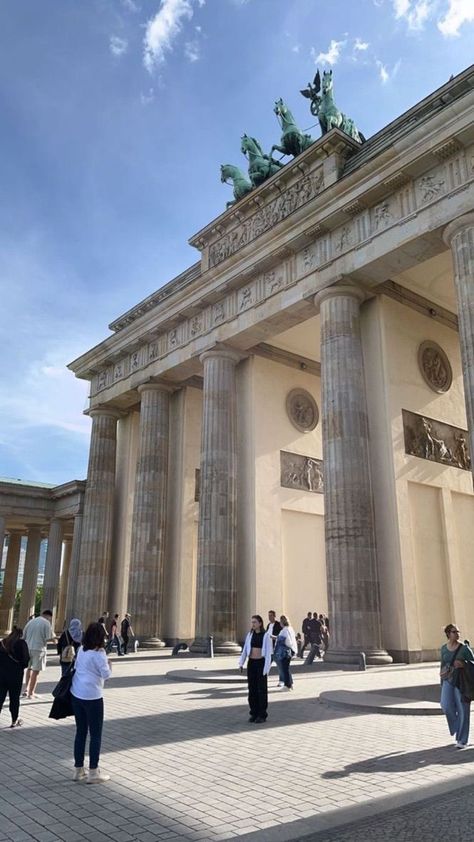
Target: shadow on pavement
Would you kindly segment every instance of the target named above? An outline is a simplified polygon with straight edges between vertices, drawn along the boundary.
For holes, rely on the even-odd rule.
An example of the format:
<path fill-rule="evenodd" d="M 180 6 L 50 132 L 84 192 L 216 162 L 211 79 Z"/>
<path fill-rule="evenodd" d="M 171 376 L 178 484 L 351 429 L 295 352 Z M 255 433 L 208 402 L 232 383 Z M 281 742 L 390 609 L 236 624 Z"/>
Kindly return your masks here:
<path fill-rule="evenodd" d="M 402 773 L 418 769 L 424 769 L 430 765 L 457 766 L 474 762 L 474 749 L 459 750 L 452 743 L 443 747 L 437 747 L 410 752 L 398 752 L 372 757 L 368 759 L 349 764 L 338 770 L 323 772 L 321 776 L 324 779 L 337 779 L 348 777 L 352 774 L 395 773 Z"/>

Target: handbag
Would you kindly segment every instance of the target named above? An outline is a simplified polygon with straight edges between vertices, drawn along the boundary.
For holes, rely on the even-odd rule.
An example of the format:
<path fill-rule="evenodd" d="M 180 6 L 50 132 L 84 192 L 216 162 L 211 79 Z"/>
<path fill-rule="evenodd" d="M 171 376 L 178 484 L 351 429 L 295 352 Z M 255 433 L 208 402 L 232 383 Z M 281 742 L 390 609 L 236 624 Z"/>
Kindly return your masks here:
<path fill-rule="evenodd" d="M 62 698 L 55 698 L 51 709 L 49 714 L 49 718 L 56 720 L 64 719 L 75 714 L 72 707 L 72 699 L 70 693 L 66 699 Z"/>
<path fill-rule="evenodd" d="M 75 673 L 75 668 L 71 665 L 68 671 L 62 676 L 52 692 L 53 697 L 56 699 L 66 700 L 70 697 L 73 677 Z"/>
<path fill-rule="evenodd" d="M 72 643 L 67 643 L 67 645 L 62 649 L 60 659 L 61 663 L 72 663 L 75 658 L 75 649 Z M 69 640 L 69 634 L 66 630 L 66 639 Z"/>

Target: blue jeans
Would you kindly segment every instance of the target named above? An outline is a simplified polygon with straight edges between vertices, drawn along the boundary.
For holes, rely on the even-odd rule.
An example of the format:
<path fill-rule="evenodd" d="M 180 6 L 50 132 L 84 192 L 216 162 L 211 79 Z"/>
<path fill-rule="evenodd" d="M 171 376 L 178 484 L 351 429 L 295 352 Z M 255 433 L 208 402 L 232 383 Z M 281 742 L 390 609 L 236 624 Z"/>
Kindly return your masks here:
<path fill-rule="evenodd" d="M 71 694 L 73 708 L 76 724 L 76 733 L 74 745 L 74 759 L 76 768 L 82 768 L 84 765 L 84 760 L 86 742 L 88 731 L 90 735 L 89 758 L 89 769 L 97 769 L 99 761 L 104 712 L 103 699 L 85 700 L 80 699 Z"/>
<path fill-rule="evenodd" d="M 467 744 L 469 736 L 470 716 L 470 702 L 464 702 L 459 689 L 446 680 L 443 680 L 442 684 L 440 704 L 446 717 L 451 736 L 455 736 L 457 743 Z"/>
<path fill-rule="evenodd" d="M 292 687 L 293 683 L 293 679 L 290 670 L 290 658 L 285 657 L 281 659 L 276 659 L 279 675 L 280 681 L 287 687 Z"/>

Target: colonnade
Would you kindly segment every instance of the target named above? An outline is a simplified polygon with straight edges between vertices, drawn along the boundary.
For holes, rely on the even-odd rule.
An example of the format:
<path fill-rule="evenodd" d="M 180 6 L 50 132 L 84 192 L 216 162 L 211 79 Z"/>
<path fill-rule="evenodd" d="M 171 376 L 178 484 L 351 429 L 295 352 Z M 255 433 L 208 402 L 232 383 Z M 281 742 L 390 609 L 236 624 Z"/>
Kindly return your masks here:
<path fill-rule="evenodd" d="M 329 603 L 332 625 L 331 649 L 326 658 L 337 662 L 355 661 L 360 651 L 365 651 L 368 663 L 388 663 L 391 659 L 383 647 L 377 554 L 370 463 L 366 391 L 360 327 L 360 308 L 366 296 L 359 284 L 345 277 L 317 294 L 314 302 L 320 313 L 321 338 L 322 433 L 324 466 L 325 532 Z M 241 357 L 230 347 L 217 347 L 201 356 L 204 372 L 195 640 L 192 647 L 197 653 L 206 649 L 209 635 L 213 635 L 215 651 L 230 653 L 238 650 L 236 619 L 236 520 L 237 500 L 236 367 Z M 149 382 L 139 387 L 141 403 L 138 455 L 133 512 L 128 605 L 136 632 L 145 646 L 163 646 L 163 581 L 166 538 L 169 432 L 169 385 Z M 107 605 L 111 561 L 114 502 L 117 422 L 122 413 L 112 407 L 94 408 L 88 476 L 83 513 L 68 556 L 69 586 L 62 602 L 59 598 L 59 618 L 74 613 L 86 623 L 97 618 Z M 471 449 L 474 454 L 474 212 L 450 224 L 444 236 L 452 251 L 458 307 L 461 350 Z M 56 604 L 59 581 L 59 527 L 53 521 L 45 582 L 44 604 Z M 18 547 L 17 539 L 11 541 L 4 589 L 9 595 Z M 21 611 L 31 604 L 31 587 Z"/>
<path fill-rule="evenodd" d="M 45 565 L 41 611 L 50 608 L 53 612 L 53 622 L 56 630 L 62 629 L 66 616 L 66 602 L 71 581 L 71 560 L 74 541 L 80 540 L 78 525 L 81 521 L 81 515 L 77 515 L 74 520 L 74 538 L 64 534 L 66 521 L 59 518 L 52 518 L 49 525 L 31 525 L 24 529 L 5 528 L 6 516 L 0 516 L 0 545 L 3 549 L 6 532 L 9 537 L 2 591 L 0 599 L 0 635 L 9 632 L 12 627 L 19 572 L 22 539 L 26 537 L 26 547 L 20 603 L 17 622 L 20 627 L 24 627 L 29 618 L 35 611 L 35 602 L 38 579 L 41 544 L 44 535 L 48 541 Z"/>

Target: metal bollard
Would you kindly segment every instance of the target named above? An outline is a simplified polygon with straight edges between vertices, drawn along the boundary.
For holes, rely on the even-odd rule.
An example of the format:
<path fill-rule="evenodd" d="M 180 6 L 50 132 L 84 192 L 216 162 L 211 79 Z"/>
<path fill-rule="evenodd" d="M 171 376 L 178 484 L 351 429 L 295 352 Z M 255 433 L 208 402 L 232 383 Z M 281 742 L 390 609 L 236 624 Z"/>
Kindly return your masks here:
<path fill-rule="evenodd" d="M 213 659 L 214 655 L 213 640 L 213 636 L 211 634 L 208 638 L 208 656 Z"/>
<path fill-rule="evenodd" d="M 359 671 L 365 671 L 366 669 L 366 656 L 364 652 L 360 652 L 359 655 Z"/>

